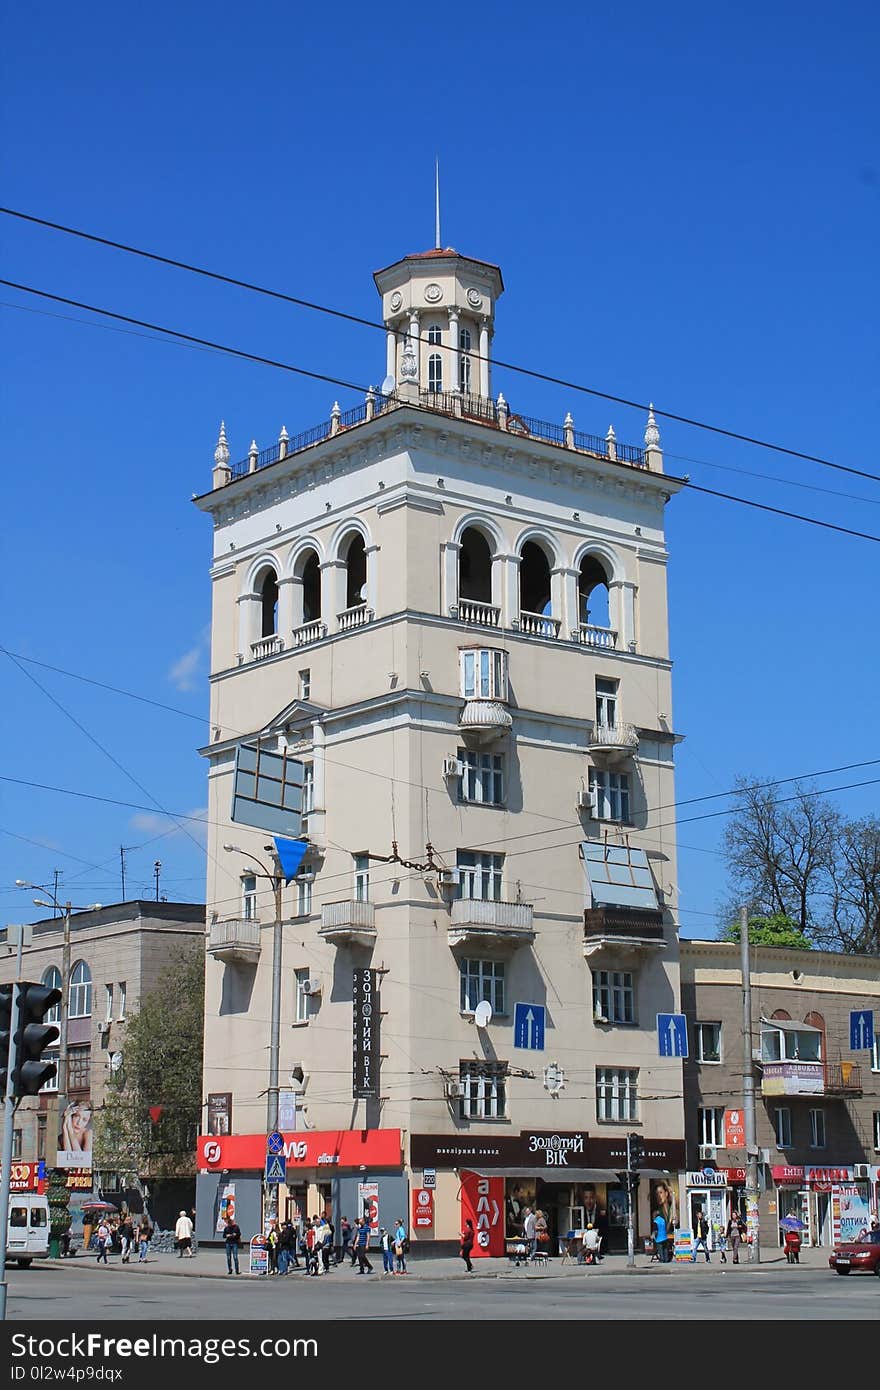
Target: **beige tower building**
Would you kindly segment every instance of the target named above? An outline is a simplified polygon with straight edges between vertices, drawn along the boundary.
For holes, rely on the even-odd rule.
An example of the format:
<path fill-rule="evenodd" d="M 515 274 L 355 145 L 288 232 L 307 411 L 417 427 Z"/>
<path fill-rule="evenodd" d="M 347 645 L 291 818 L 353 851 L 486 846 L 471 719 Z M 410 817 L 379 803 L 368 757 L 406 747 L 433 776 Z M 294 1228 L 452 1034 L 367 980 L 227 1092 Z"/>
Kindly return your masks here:
<path fill-rule="evenodd" d="M 211 1119 L 199 1143 L 199 1238 L 209 1240 L 230 1197 L 246 1232 L 264 1219 L 266 1136 L 276 1114 L 284 1137 L 285 1179 L 270 1190 L 281 1214 L 370 1215 L 383 1225 L 403 1216 L 413 1239 L 443 1249 L 473 1212 L 482 1254 L 501 1255 L 520 1232 L 520 1208 L 537 1203 L 547 1214 L 553 1242 L 595 1217 L 612 1249 L 626 1246 L 626 1134 L 638 1133 L 655 1177 L 684 1166 L 682 1062 L 658 1055 L 657 1015 L 679 1008 L 672 710 L 663 508 L 682 484 L 666 475 L 653 414 L 638 447 L 577 431 L 570 415 L 557 425 L 518 414 L 491 388 L 490 353 L 502 279 L 498 267 L 442 247 L 398 261 L 375 275 L 387 331 L 386 380 L 358 406 L 295 438 L 288 435 L 232 467 L 225 428 L 216 447 L 212 489 L 196 502 L 214 521 L 209 840 L 205 1087 Z M 301 872 L 274 897 L 271 835 L 231 816 L 236 752 L 244 740 L 264 791 L 280 767 L 292 809 L 302 780 L 303 831 L 311 845 Z M 648 1234 L 648 1184 L 639 1185 L 638 1234 Z"/>

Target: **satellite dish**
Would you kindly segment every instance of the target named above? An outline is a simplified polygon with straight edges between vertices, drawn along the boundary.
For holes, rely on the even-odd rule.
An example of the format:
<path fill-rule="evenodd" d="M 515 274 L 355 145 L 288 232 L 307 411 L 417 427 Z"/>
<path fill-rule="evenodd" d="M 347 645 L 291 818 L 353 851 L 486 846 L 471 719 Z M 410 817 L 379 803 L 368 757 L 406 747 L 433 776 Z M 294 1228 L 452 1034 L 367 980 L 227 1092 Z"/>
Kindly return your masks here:
<path fill-rule="evenodd" d="M 379 389 L 383 396 L 390 396 L 394 391 L 396 384 L 395 377 L 389 373 L 383 380 Z"/>
<path fill-rule="evenodd" d="M 483 1028 L 487 1027 L 493 1016 L 493 1012 L 491 1004 L 487 1001 L 481 1001 L 476 1007 L 474 1013 L 474 1022 L 478 1028 Z"/>

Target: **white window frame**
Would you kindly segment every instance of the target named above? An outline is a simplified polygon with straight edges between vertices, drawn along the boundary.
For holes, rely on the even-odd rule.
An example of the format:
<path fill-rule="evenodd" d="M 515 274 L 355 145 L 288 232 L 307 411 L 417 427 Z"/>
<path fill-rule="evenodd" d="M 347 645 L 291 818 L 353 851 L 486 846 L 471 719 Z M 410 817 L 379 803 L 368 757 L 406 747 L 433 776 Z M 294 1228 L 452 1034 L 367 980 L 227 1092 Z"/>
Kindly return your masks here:
<path fill-rule="evenodd" d="M 45 1093 L 56 1093 L 58 1090 L 58 1071 L 56 1070 L 55 1075 L 52 1077 L 40 1087 L 40 1094 Z M 57 1065 L 59 1061 L 59 1053 L 56 1051 L 49 1051 L 43 1054 L 41 1060 L 45 1062 L 53 1062 Z"/>
<path fill-rule="evenodd" d="M 297 896 L 296 917 L 310 917 L 313 909 L 313 876 L 309 873 L 302 875 L 297 875 L 294 880 L 297 888 Z"/>
<path fill-rule="evenodd" d="M 257 897 L 258 893 L 257 878 L 256 874 L 242 874 L 240 879 L 241 889 L 241 908 L 243 920 L 252 921 L 257 920 Z"/>
<path fill-rule="evenodd" d="M 460 388 L 463 393 L 469 394 L 471 389 L 471 370 L 472 362 L 470 354 L 472 347 L 472 338 L 469 328 L 460 328 L 459 337 L 460 361 L 459 382 Z"/>
<path fill-rule="evenodd" d="M 431 353 L 428 358 L 428 391 L 432 393 L 442 393 L 443 388 L 442 371 L 442 358 L 440 353 Z"/>
<path fill-rule="evenodd" d="M 880 1031 L 875 1031 L 874 1035 L 871 1066 L 871 1070 L 876 1072 L 880 1071 Z"/>
<path fill-rule="evenodd" d="M 827 1145 L 827 1128 L 824 1108 L 811 1108 L 809 1111 L 810 1149 L 825 1149 Z"/>
<path fill-rule="evenodd" d="M 818 1031 L 800 1031 L 789 1029 L 774 1028 L 772 1019 L 761 1026 L 761 1053 L 763 1062 L 774 1062 L 797 1061 L 819 1064 L 823 1061 L 822 1052 L 823 1034 Z M 817 1056 L 800 1056 L 803 1045 L 811 1053 L 815 1047 Z M 807 1043 L 802 1045 L 798 1039 L 805 1038 Z"/>
<path fill-rule="evenodd" d="M 310 668 L 304 668 L 298 671 L 299 681 L 299 698 L 303 701 L 309 701 L 311 692 L 311 672 Z"/>
<path fill-rule="evenodd" d="M 461 1061 L 459 1076 L 463 1089 L 459 1110 L 460 1118 L 486 1120 L 506 1118 L 508 1064 L 504 1062 Z"/>
<path fill-rule="evenodd" d="M 493 1015 L 502 1015 L 506 1014 L 505 1001 L 505 962 L 481 958 L 469 957 L 459 959 L 460 983 L 460 1011 L 464 1014 L 471 1015 L 480 1002 L 487 1001 L 492 1007 Z"/>
<path fill-rule="evenodd" d="M 354 896 L 356 902 L 368 902 L 370 898 L 370 859 L 368 854 L 353 854 L 354 889 Z"/>
<path fill-rule="evenodd" d="M 721 1050 L 722 1034 L 722 1025 L 720 1021 L 694 1022 L 694 1037 L 696 1061 L 703 1065 L 720 1065 L 723 1059 Z M 717 1055 L 711 1056 L 706 1056 L 706 1030 L 715 1030 L 715 1044 L 711 1049 Z"/>
<path fill-rule="evenodd" d="M 112 982 L 105 984 L 105 998 L 106 1006 L 105 1019 L 107 1023 L 112 1022 L 113 1018 L 114 992 L 114 986 Z"/>
<path fill-rule="evenodd" d="M 305 982 L 311 978 L 310 971 L 307 967 L 294 969 L 295 998 L 294 1003 L 294 1021 L 299 1024 L 307 1024 L 311 1018 L 311 996 L 305 993 L 302 987 Z"/>
<path fill-rule="evenodd" d="M 436 323 L 432 323 L 427 329 L 426 340 L 429 346 L 442 346 L 442 328 L 440 324 Z"/>
<path fill-rule="evenodd" d="M 12 1143 L 12 1160 L 19 1160 L 22 1158 L 23 1132 L 22 1128 L 13 1128 Z"/>
<path fill-rule="evenodd" d="M 92 998 L 93 982 L 90 969 L 84 960 L 78 960 L 72 968 L 68 986 L 68 1019 L 92 1017 Z M 80 972 L 85 978 L 79 979 L 75 978 Z"/>
<path fill-rule="evenodd" d="M 596 792 L 597 819 L 611 822 L 631 823 L 631 794 L 629 774 L 594 768 L 590 770 L 589 777 L 590 792 Z"/>
<path fill-rule="evenodd" d="M 596 725 L 600 728 L 610 729 L 618 727 L 619 717 L 619 680 L 597 676 L 595 680 L 596 702 Z"/>
<path fill-rule="evenodd" d="M 504 755 L 462 748 L 458 748 L 458 757 L 464 766 L 463 776 L 458 779 L 458 801 L 465 804 L 479 804 L 493 806 L 503 806 L 505 797 L 504 776 Z"/>
<path fill-rule="evenodd" d="M 127 998 L 127 981 L 118 981 L 118 989 L 117 1022 L 125 1021 Z"/>
<path fill-rule="evenodd" d="M 478 851 L 458 851 L 456 861 L 458 872 L 458 897 L 466 899 L 480 901 L 501 901 L 503 881 L 504 855 Z"/>
<path fill-rule="evenodd" d="M 781 1150 L 792 1148 L 791 1109 L 788 1107 L 776 1107 L 772 1113 L 772 1120 L 776 1143 L 776 1147 Z"/>
<path fill-rule="evenodd" d="M 725 1146 L 724 1120 L 724 1106 L 720 1107 L 699 1107 L 697 1113 L 698 1145 L 703 1146 L 717 1148 Z"/>
<path fill-rule="evenodd" d="M 56 988 L 63 991 L 63 983 L 60 969 L 54 965 L 48 967 L 43 973 L 41 982 L 45 987 Z M 61 1001 L 60 1001 L 44 1015 L 44 1023 L 49 1024 L 60 1024 Z"/>
<path fill-rule="evenodd" d="M 625 1025 L 633 1025 L 637 1024 L 636 1009 L 635 976 L 632 972 L 615 970 L 593 970 L 592 975 L 592 995 L 594 1017 L 598 1013 L 610 1023 Z"/>
<path fill-rule="evenodd" d="M 460 660 L 460 695 L 466 699 L 487 699 L 506 703 L 508 696 L 507 667 L 507 652 L 496 648 L 464 648 L 459 650 Z"/>
<path fill-rule="evenodd" d="M 598 1122 L 631 1123 L 638 1121 L 638 1084 L 639 1072 L 638 1068 L 597 1067 L 595 1072 L 596 1084 L 596 1114 Z"/>
<path fill-rule="evenodd" d="M 315 772 L 313 761 L 304 761 L 303 767 L 302 810 L 302 815 L 306 816 L 314 810 Z"/>
<path fill-rule="evenodd" d="M 873 1111 L 873 1146 L 875 1151 L 880 1151 L 880 1111 Z"/>

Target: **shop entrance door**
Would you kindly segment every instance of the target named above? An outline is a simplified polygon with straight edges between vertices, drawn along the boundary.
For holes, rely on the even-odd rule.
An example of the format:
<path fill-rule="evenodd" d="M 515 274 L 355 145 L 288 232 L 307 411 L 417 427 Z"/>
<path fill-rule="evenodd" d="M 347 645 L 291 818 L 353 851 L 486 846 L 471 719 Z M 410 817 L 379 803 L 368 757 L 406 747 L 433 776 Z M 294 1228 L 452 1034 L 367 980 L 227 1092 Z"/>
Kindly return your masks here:
<path fill-rule="evenodd" d="M 707 1244 L 711 1250 L 717 1247 L 717 1232 L 725 1228 L 727 1223 L 727 1195 L 725 1189 L 714 1188 L 712 1189 L 691 1189 L 688 1195 L 690 1226 L 694 1242 L 696 1241 L 696 1221 L 697 1213 L 701 1209 L 709 1224 L 710 1232 Z"/>
<path fill-rule="evenodd" d="M 814 1244 L 810 1195 L 806 1190 L 800 1191 L 793 1188 L 778 1188 L 777 1193 L 777 1244 L 782 1246 L 784 1238 L 783 1228 L 778 1224 L 785 1216 L 793 1216 L 804 1222 L 806 1227 L 801 1233 L 802 1243 L 806 1246 Z"/>
<path fill-rule="evenodd" d="M 827 1191 L 816 1191 L 815 1196 L 815 1211 L 816 1217 L 815 1228 L 815 1244 L 822 1246 L 830 1246 L 833 1242 L 831 1198 L 831 1193 Z"/>

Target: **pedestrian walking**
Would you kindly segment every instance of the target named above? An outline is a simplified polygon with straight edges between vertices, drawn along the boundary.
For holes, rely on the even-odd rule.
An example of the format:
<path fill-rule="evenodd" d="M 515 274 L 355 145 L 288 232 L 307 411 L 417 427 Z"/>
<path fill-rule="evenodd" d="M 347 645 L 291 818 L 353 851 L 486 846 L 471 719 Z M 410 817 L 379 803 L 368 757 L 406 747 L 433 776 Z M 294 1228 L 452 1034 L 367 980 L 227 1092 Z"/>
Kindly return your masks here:
<path fill-rule="evenodd" d="M 791 1264 L 799 1264 L 799 1254 L 801 1247 L 801 1237 L 799 1231 L 795 1230 L 786 1230 L 784 1240 L 784 1249 L 787 1262 Z"/>
<path fill-rule="evenodd" d="M 346 1258 L 351 1256 L 352 1227 L 346 1216 L 342 1216 L 340 1228 L 341 1243 L 338 1262 L 343 1262 Z M 354 1264 L 354 1260 L 352 1260 L 352 1265 Z"/>
<path fill-rule="evenodd" d="M 408 1241 L 406 1229 L 402 1218 L 398 1218 L 396 1225 L 394 1237 L 394 1252 L 396 1260 L 396 1274 L 407 1274 L 406 1257 Z"/>
<path fill-rule="evenodd" d="M 107 1247 L 111 1239 L 111 1231 L 107 1222 L 103 1219 L 97 1228 L 96 1237 L 98 1250 L 97 1257 L 97 1262 L 108 1264 Z"/>
<path fill-rule="evenodd" d="M 380 1227 L 380 1243 L 382 1251 L 383 1265 L 383 1274 L 394 1275 L 394 1256 L 391 1235 L 386 1228 Z"/>
<path fill-rule="evenodd" d="M 727 1235 L 729 1244 L 732 1254 L 732 1264 L 739 1264 L 739 1253 L 742 1237 L 742 1232 L 740 1223 L 737 1215 L 733 1214 L 730 1219 L 727 1226 Z"/>
<path fill-rule="evenodd" d="M 473 1268 L 471 1260 L 471 1252 L 473 1248 L 475 1236 L 474 1227 L 472 1219 L 466 1218 L 465 1227 L 461 1234 L 460 1255 L 464 1262 L 467 1272 L 473 1272 Z"/>
<path fill-rule="evenodd" d="M 296 1232 L 290 1220 L 286 1219 L 280 1231 L 278 1258 L 280 1275 L 284 1276 L 288 1274 L 291 1264 L 299 1269 L 299 1262 L 297 1256 L 297 1237 Z"/>
<path fill-rule="evenodd" d="M 268 1229 L 266 1234 L 268 1258 L 268 1273 L 271 1277 L 279 1273 L 279 1252 L 280 1234 L 276 1218 L 270 1218 Z"/>
<path fill-rule="evenodd" d="M 239 1248 L 241 1240 L 241 1231 L 233 1216 L 227 1216 L 223 1232 L 227 1266 L 227 1274 L 231 1275 L 234 1269 L 235 1276 L 240 1273 L 239 1264 Z"/>
<path fill-rule="evenodd" d="M 536 1226 L 536 1217 L 528 1205 L 525 1209 L 523 1223 L 523 1233 L 524 1241 L 527 1246 L 528 1258 L 532 1259 L 537 1249 Z"/>
<path fill-rule="evenodd" d="M 663 1214 L 658 1210 L 654 1212 L 652 1224 L 654 1239 L 654 1256 L 652 1256 L 652 1263 L 655 1257 L 661 1264 L 666 1262 L 668 1248 L 667 1243 L 667 1223 Z"/>
<path fill-rule="evenodd" d="M 192 1222 L 186 1211 L 182 1209 L 175 1226 L 175 1238 L 178 1250 L 178 1257 L 192 1257 L 192 1243 L 193 1227 Z"/>
<path fill-rule="evenodd" d="M 138 1262 L 142 1263 L 146 1262 L 148 1249 L 153 1236 L 153 1228 L 151 1223 L 147 1214 L 145 1213 L 139 1225 L 137 1234 L 139 1254 L 138 1255 Z"/>
<path fill-rule="evenodd" d="M 134 1245 L 135 1239 L 133 1223 L 131 1216 L 126 1214 L 120 1226 L 119 1231 L 121 1246 L 121 1262 L 124 1264 L 130 1262 L 130 1254 Z"/>
<path fill-rule="evenodd" d="M 719 1224 L 714 1227 L 715 1244 L 720 1256 L 720 1264 L 727 1264 L 727 1249 L 728 1245 L 726 1232 L 726 1228 Z"/>
<path fill-rule="evenodd" d="M 330 1269 L 334 1237 L 334 1227 L 330 1219 L 324 1216 L 321 1231 L 322 1231 L 321 1256 L 324 1274 L 329 1273 Z"/>
<path fill-rule="evenodd" d="M 373 1268 L 369 1260 L 368 1255 L 370 1228 L 368 1220 L 364 1217 L 359 1219 L 355 1239 L 355 1244 L 359 1266 L 358 1275 L 373 1272 Z"/>
<path fill-rule="evenodd" d="M 701 1208 L 696 1213 L 695 1224 L 695 1238 L 691 1262 L 696 1262 L 697 1251 L 702 1248 L 706 1263 L 710 1263 L 710 1257 L 708 1245 L 710 1230 L 708 1222 Z"/>

